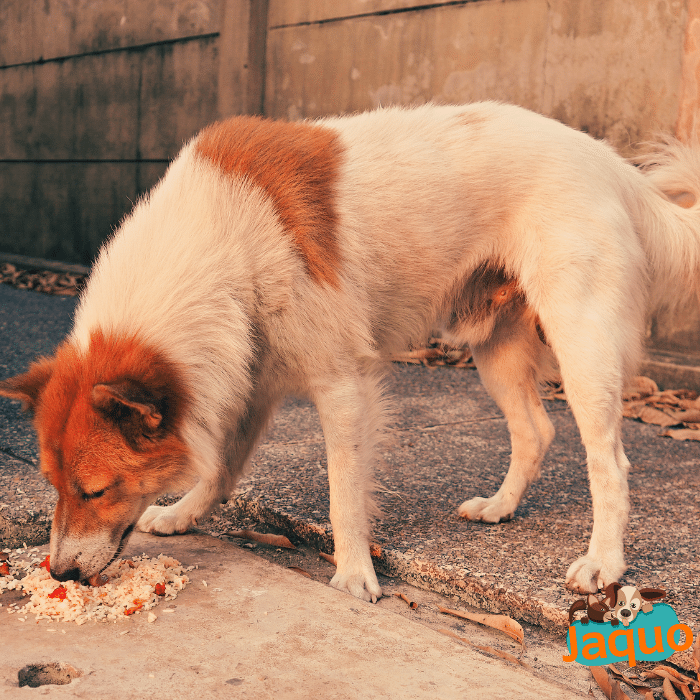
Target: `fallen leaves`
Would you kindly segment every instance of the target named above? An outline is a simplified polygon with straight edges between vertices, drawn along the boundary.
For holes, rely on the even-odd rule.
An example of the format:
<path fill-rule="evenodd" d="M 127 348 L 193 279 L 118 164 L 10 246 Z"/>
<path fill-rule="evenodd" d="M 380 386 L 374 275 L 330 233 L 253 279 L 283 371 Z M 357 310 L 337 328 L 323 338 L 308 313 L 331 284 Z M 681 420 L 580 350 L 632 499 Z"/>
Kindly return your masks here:
<path fill-rule="evenodd" d="M 677 440 L 693 440 L 700 441 L 700 399 L 697 392 L 686 389 L 680 389 L 660 391 L 654 381 L 647 377 L 639 376 L 632 380 L 623 393 L 623 416 L 648 424 L 657 425 L 663 429 L 659 435 Z M 566 400 L 566 395 L 561 386 L 554 386 L 543 396 L 546 400 Z"/>
<path fill-rule="evenodd" d="M 19 289 L 31 289 L 40 292 L 63 296 L 77 296 L 86 276 L 79 274 L 45 270 L 39 271 L 19 269 L 15 265 L 3 262 L 0 266 L 0 283 L 9 284 Z"/>
<path fill-rule="evenodd" d="M 290 549 L 297 549 L 286 536 L 280 535 L 260 533 L 251 530 L 245 529 L 243 530 L 226 532 L 225 535 L 229 537 L 247 540 L 262 544 Z"/>
<path fill-rule="evenodd" d="M 467 348 L 456 348 L 444 342 L 438 338 L 431 337 L 425 347 L 421 347 L 391 356 L 391 361 L 412 364 L 421 364 L 425 366 L 448 366 L 459 368 L 475 369 L 471 351 Z"/>
<path fill-rule="evenodd" d="M 639 680 L 637 680 L 637 676 L 625 676 L 621 673 L 612 665 L 607 668 L 615 678 L 625 683 L 641 694 L 644 693 L 651 692 L 652 688 L 648 685 L 643 683 Z"/>
<path fill-rule="evenodd" d="M 663 679 L 663 686 L 664 696 L 671 700 L 678 700 L 674 688 L 678 688 L 681 692 L 685 700 L 693 700 L 694 694 L 700 692 L 700 684 L 697 680 L 680 673 L 676 669 L 669 666 L 660 666 L 660 665 L 649 671 L 643 672 L 639 675 L 645 680 L 650 679 Z"/>
<path fill-rule="evenodd" d="M 448 609 L 438 606 L 438 608 L 441 613 L 455 616 L 485 625 L 503 632 L 522 645 L 524 642 L 524 632 L 522 626 L 517 622 L 511 618 L 505 615 L 499 615 L 476 613 L 470 613 Z"/>
<path fill-rule="evenodd" d="M 638 376 L 631 380 L 623 395 L 623 416 L 645 423 L 661 426 L 660 436 L 682 441 L 692 440 L 700 441 L 700 399 L 697 392 L 686 389 L 660 391 L 656 383 L 648 377 Z M 460 368 L 476 369 L 470 349 L 466 347 L 455 347 L 437 337 L 431 337 L 426 346 L 412 349 L 392 356 L 391 360 L 395 362 L 431 366 L 448 366 Z M 567 400 L 563 386 L 554 384 L 542 397 L 548 400 Z"/>
<path fill-rule="evenodd" d="M 665 700 L 679 700 L 676 689 L 680 691 L 684 700 L 693 700 L 695 693 L 700 692 L 700 685 L 697 680 L 684 675 L 671 666 L 659 665 L 648 671 L 641 672 L 638 676 L 632 673 L 628 676 L 624 675 L 614 667 L 615 666 L 596 666 L 590 667 L 591 674 L 607 698 L 611 700 L 631 700 L 623 691 L 619 683 L 624 683 L 649 700 L 654 700 L 654 693 L 661 691 Z M 641 681 L 651 680 L 662 680 L 662 687 L 653 687 Z"/>

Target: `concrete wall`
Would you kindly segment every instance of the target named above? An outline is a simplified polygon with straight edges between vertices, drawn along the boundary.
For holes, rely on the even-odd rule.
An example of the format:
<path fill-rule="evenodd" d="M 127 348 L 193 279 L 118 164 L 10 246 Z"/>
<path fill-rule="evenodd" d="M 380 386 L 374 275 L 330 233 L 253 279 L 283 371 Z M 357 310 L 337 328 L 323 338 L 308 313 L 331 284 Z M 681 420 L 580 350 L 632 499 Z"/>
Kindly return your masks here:
<path fill-rule="evenodd" d="M 700 0 L 500 0 L 427 2 L 423 0 L 4 0 L 0 4 L 0 251 L 86 263 L 140 194 L 156 182 L 184 141 L 212 119 L 236 113 L 259 113 L 292 119 L 365 109 L 381 105 L 497 99 L 519 103 L 611 141 L 625 154 L 633 152 L 633 144 L 662 129 L 686 137 L 695 130 L 695 115 L 700 102 Z M 700 347 L 700 318 L 656 322 L 653 338 L 660 348 L 687 349 Z"/>
<path fill-rule="evenodd" d="M 653 0 L 509 0 L 505 2 L 471 2 L 411 10 L 426 3 L 397 0 L 298 2 L 270 0 L 265 111 L 272 116 L 292 118 L 311 117 L 333 112 L 372 108 L 382 104 L 414 104 L 428 101 L 465 102 L 493 98 L 513 102 L 555 117 L 571 125 L 610 140 L 624 150 L 657 129 L 675 131 L 679 112 L 684 40 L 688 15 L 687 2 L 657 2 Z"/>
<path fill-rule="evenodd" d="M 139 195 L 154 185 L 185 141 L 220 114 L 220 96 L 227 96 L 226 112 L 261 111 L 261 89 L 255 106 L 238 95 L 247 78 L 249 4 L 224 0 L 191 1 L 86 0 L 3 0 L 0 8 L 0 251 L 87 263 Z M 220 76 L 220 37 L 239 52 L 224 51 L 226 69 Z M 254 32 L 264 39 L 265 31 Z M 235 12 L 242 5 L 246 13 Z"/>

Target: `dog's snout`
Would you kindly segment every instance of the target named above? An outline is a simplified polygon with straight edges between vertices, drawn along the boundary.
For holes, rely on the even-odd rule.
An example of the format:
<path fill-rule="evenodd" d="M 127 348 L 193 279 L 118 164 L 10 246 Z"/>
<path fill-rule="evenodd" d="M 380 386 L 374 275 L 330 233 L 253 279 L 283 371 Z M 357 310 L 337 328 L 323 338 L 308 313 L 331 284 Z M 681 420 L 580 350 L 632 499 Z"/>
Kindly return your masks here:
<path fill-rule="evenodd" d="M 51 566 L 50 572 L 51 576 L 56 580 L 62 582 L 73 580 L 79 580 L 81 573 L 79 568 L 77 567 L 70 568 L 62 572 L 58 572 Z"/>
<path fill-rule="evenodd" d="M 631 610 L 625 608 L 625 609 L 620 610 L 618 614 L 623 617 L 631 617 L 632 614 Z"/>

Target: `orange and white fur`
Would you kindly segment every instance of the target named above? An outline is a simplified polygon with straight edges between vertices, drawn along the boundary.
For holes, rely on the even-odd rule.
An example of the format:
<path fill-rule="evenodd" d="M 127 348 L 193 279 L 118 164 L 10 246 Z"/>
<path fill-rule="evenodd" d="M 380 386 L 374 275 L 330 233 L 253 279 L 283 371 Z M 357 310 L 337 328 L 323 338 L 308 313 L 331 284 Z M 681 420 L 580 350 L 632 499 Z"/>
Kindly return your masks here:
<path fill-rule="evenodd" d="M 493 523 L 511 518 L 528 485 L 536 478 L 554 431 L 538 395 L 538 384 L 558 367 L 587 452 L 594 521 L 589 551 L 570 565 L 566 581 L 573 590 L 593 591 L 617 580 L 624 572 L 623 536 L 628 516 L 628 462 L 620 440 L 621 392 L 639 360 L 647 311 L 697 289 L 700 242 L 700 155 L 673 141 L 660 146 L 641 170 L 623 160 L 610 147 L 561 124 L 517 107 L 488 102 L 470 105 L 394 108 L 314 122 L 287 123 L 240 116 L 207 128 L 184 147 L 161 182 L 136 207 L 101 251 L 77 310 L 73 331 L 54 355 L 0 385 L 2 394 L 21 399 L 34 413 L 43 471 L 60 494 L 51 535 L 51 571 L 57 579 L 90 579 L 115 557 L 133 528 L 164 534 L 183 532 L 230 494 L 279 402 L 289 393 L 309 397 L 318 408 L 327 446 L 331 520 L 338 568 L 331 585 L 372 602 L 382 595 L 369 554 L 373 454 L 383 421 L 382 370 L 387 357 L 441 325 L 446 336 L 471 345 L 483 383 L 506 415 L 512 440 L 511 465 L 497 494 L 464 502 L 459 515 Z M 160 493 L 195 484 L 179 503 L 165 507 L 149 505 Z"/>

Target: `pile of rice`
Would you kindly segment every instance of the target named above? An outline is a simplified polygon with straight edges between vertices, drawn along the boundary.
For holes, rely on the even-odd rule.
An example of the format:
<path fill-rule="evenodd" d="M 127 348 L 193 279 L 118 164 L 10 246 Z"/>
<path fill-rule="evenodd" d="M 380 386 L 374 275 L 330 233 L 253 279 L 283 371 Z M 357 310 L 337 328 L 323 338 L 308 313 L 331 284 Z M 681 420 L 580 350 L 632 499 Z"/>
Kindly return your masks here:
<path fill-rule="evenodd" d="M 73 621 L 80 625 L 90 620 L 106 622 L 153 609 L 162 601 L 173 601 L 189 581 L 186 571 L 191 571 L 195 566 L 184 568 L 177 559 L 161 554 L 153 560 L 145 554 L 128 559 L 117 559 L 104 573 L 108 581 L 99 587 L 86 586 L 74 581 L 59 583 L 50 576 L 46 562 L 47 552 L 39 552 L 39 548 L 3 551 L 7 561 L 0 561 L 0 577 L 0 595 L 6 590 L 20 590 L 31 599 L 24 605 L 11 604 L 6 608 L 9 614 L 34 615 L 37 620 Z M 156 619 L 155 614 L 149 612 L 149 622 Z"/>

